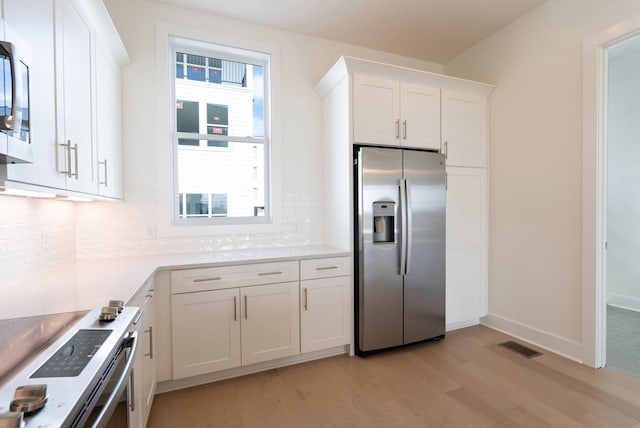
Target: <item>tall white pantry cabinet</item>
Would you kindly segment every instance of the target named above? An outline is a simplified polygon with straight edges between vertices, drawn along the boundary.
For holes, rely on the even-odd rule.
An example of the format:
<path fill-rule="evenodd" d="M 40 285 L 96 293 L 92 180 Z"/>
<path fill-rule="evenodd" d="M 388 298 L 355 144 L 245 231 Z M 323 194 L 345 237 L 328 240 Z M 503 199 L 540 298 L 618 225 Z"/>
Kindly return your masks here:
<path fill-rule="evenodd" d="M 325 197 L 324 228 L 328 245 L 353 251 L 354 186 L 353 177 L 353 145 L 357 144 L 424 149 L 440 152 L 446 155 L 447 192 L 446 213 L 446 324 L 448 330 L 475 324 L 487 314 L 488 250 L 488 199 L 487 190 L 488 98 L 493 89 L 492 85 L 350 57 L 341 57 L 316 86 L 316 90 L 323 99 L 324 113 Z"/>

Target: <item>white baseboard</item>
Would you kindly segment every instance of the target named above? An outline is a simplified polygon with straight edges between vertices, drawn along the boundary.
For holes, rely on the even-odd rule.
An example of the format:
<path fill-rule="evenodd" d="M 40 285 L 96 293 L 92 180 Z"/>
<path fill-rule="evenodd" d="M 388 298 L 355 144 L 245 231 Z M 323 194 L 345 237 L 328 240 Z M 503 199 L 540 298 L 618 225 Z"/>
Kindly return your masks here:
<path fill-rule="evenodd" d="M 190 377 L 182 379 L 162 381 L 157 383 L 155 394 L 159 394 L 172 391 L 201 385 L 217 381 L 273 369 L 333 356 L 344 354 L 349 355 L 349 345 L 345 345 L 298 355 L 260 363 L 253 364 L 249 366 L 235 368 L 207 374 L 203 375 Z"/>
<path fill-rule="evenodd" d="M 527 342 L 531 344 L 577 362 L 583 363 L 581 356 L 584 352 L 581 344 L 570 340 L 544 331 L 494 314 L 489 314 L 480 320 L 481 324 L 509 335 Z"/>
<path fill-rule="evenodd" d="M 446 326 L 445 330 L 447 331 L 451 331 L 463 328 L 472 326 L 477 325 L 481 322 L 479 318 L 475 318 L 475 319 L 468 320 L 450 323 L 447 323 Z"/>
<path fill-rule="evenodd" d="M 640 312 L 640 299 L 628 296 L 607 293 L 607 305 L 609 305 L 638 312 Z"/>

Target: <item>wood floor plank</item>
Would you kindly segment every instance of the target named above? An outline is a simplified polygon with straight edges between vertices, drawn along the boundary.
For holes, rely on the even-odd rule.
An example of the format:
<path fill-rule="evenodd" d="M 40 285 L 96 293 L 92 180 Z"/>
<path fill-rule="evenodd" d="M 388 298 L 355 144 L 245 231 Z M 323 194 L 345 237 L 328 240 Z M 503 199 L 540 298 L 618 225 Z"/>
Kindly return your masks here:
<path fill-rule="evenodd" d="M 366 358 L 339 356 L 158 395 L 154 401 L 148 427 L 158 428 L 187 426 L 191 428 L 208 427 L 246 428 L 263 427 L 299 428 L 444 427 L 640 427 L 640 381 L 608 370 L 594 370 L 545 351 L 543 356 L 528 359 L 496 345 L 512 338 L 499 332 L 480 326 L 450 332 L 444 341 L 418 344 L 371 355 Z"/>

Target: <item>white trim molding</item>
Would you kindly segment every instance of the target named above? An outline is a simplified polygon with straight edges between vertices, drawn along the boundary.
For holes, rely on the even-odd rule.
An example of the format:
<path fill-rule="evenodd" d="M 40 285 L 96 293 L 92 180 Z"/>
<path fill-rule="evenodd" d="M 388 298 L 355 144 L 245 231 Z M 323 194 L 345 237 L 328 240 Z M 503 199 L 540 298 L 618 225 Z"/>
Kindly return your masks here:
<path fill-rule="evenodd" d="M 608 293 L 607 296 L 607 305 L 638 312 L 640 312 L 640 299 L 633 297 Z"/>
<path fill-rule="evenodd" d="M 573 341 L 518 322 L 512 320 L 507 318 L 492 314 L 489 314 L 480 320 L 481 324 L 519 339 L 541 348 L 577 362 L 582 363 L 582 344 Z"/>
<path fill-rule="evenodd" d="M 606 181 L 606 61 L 608 48 L 640 33 L 640 16 L 615 25 L 604 31 L 586 36 L 583 41 L 583 191 L 582 224 L 583 247 L 582 256 L 582 354 L 584 363 L 594 367 L 603 367 L 606 362 L 606 261 L 605 253 L 606 229 L 605 185 Z"/>
<path fill-rule="evenodd" d="M 480 318 L 477 318 L 473 319 L 451 323 L 447 323 L 446 326 L 445 331 L 447 332 L 455 330 L 473 326 L 480 324 Z"/>

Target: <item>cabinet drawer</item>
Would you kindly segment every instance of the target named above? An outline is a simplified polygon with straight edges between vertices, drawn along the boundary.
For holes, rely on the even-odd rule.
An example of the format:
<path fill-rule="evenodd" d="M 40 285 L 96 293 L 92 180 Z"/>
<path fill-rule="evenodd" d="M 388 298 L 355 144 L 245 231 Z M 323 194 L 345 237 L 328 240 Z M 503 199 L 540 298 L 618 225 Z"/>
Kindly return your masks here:
<path fill-rule="evenodd" d="M 242 265 L 171 271 L 171 294 L 187 293 L 210 290 L 285 282 L 297 281 L 299 273 L 297 261 L 280 262 Z"/>
<path fill-rule="evenodd" d="M 302 280 L 323 278 L 350 275 L 351 273 L 351 257 L 337 257 L 335 258 L 328 258 L 308 260 L 302 260 L 300 263 L 300 279 Z"/>

